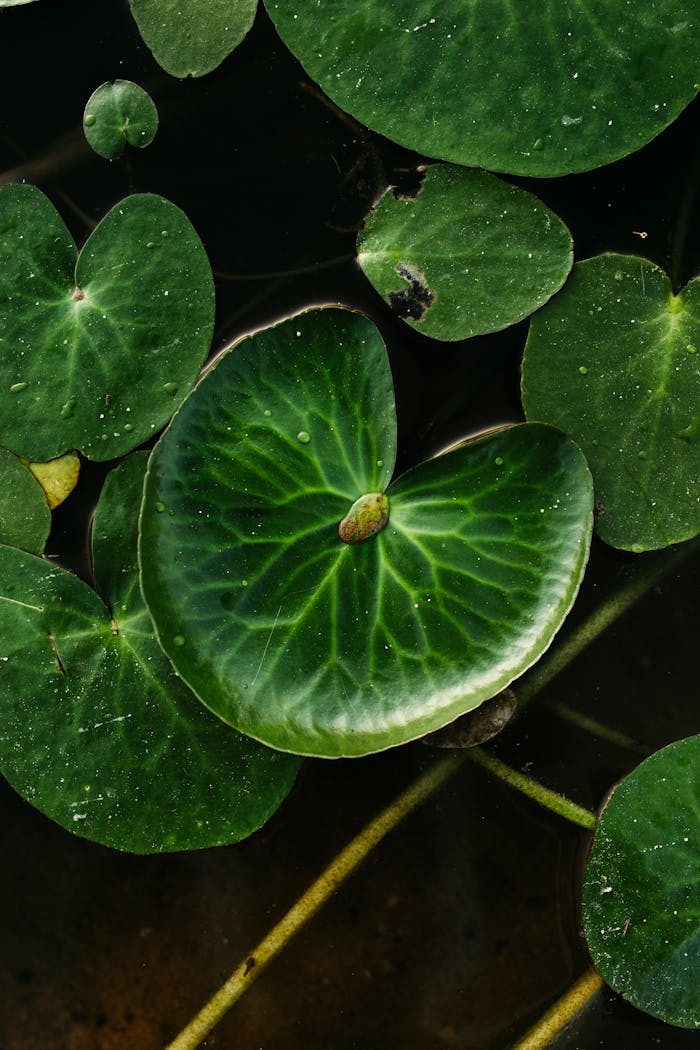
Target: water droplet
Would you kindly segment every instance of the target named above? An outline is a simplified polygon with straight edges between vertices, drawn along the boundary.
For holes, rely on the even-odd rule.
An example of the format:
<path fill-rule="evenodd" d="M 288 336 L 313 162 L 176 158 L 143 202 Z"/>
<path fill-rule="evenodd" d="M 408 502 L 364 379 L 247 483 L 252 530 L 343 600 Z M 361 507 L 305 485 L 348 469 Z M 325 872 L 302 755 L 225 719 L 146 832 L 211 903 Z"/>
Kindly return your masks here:
<path fill-rule="evenodd" d="M 133 425 L 130 423 L 125 423 L 123 429 L 127 432 L 129 432 L 133 430 Z"/>
<path fill-rule="evenodd" d="M 150 241 L 146 243 L 146 247 L 147 249 L 151 249 L 154 248 L 155 244 L 154 242 Z"/>
<path fill-rule="evenodd" d="M 60 414 L 61 418 L 66 419 L 70 418 L 73 415 L 76 402 L 76 398 L 74 397 L 68 400 L 62 407 Z"/>
<path fill-rule="evenodd" d="M 161 231 L 161 236 L 165 238 L 169 236 L 169 232 L 167 229 Z"/>
<path fill-rule="evenodd" d="M 648 457 L 648 453 L 644 450 L 640 450 L 637 455 L 640 460 L 646 460 Z"/>
<path fill-rule="evenodd" d="M 246 587 L 248 586 L 248 581 L 247 579 L 243 579 L 242 581 L 241 579 L 241 586 Z"/>
<path fill-rule="evenodd" d="M 303 444 L 308 444 L 311 439 L 310 434 L 306 431 L 303 430 L 298 432 L 297 439 Z"/>
<path fill-rule="evenodd" d="M 585 365 L 581 365 L 578 370 L 580 375 L 585 375 L 588 373 L 588 369 Z"/>
<path fill-rule="evenodd" d="M 172 638 L 173 643 L 176 647 L 180 647 L 184 646 L 185 642 L 185 637 L 181 635 L 177 635 Z"/>
<path fill-rule="evenodd" d="M 164 391 L 172 396 L 176 394 L 178 390 L 178 384 L 172 382 L 168 382 L 163 387 Z"/>
<path fill-rule="evenodd" d="M 541 138 L 537 138 L 533 144 L 532 149 L 536 151 L 541 151 L 544 147 L 544 140 Z"/>
<path fill-rule="evenodd" d="M 84 118 L 84 125 L 88 127 L 94 126 L 96 122 L 96 118 L 94 114 L 87 114 Z"/>
<path fill-rule="evenodd" d="M 155 508 L 156 512 L 161 513 L 165 511 L 166 507 L 164 503 L 159 501 L 155 503 Z"/>
<path fill-rule="evenodd" d="M 27 382 L 19 382 L 10 386 L 10 393 L 17 393 L 22 391 L 27 388 L 28 384 Z"/>
<path fill-rule="evenodd" d="M 696 347 L 692 344 L 688 344 L 686 347 L 686 351 L 691 354 L 695 354 L 696 352 Z"/>
<path fill-rule="evenodd" d="M 271 410 L 269 409 L 265 409 L 263 413 L 265 417 L 270 417 L 272 414 Z"/>
<path fill-rule="evenodd" d="M 378 468 L 382 468 L 384 464 L 384 462 L 382 459 L 378 459 L 376 462 L 376 464 Z"/>
<path fill-rule="evenodd" d="M 494 461 L 496 465 L 500 466 L 503 465 L 503 458 L 499 456 L 497 456 Z"/>

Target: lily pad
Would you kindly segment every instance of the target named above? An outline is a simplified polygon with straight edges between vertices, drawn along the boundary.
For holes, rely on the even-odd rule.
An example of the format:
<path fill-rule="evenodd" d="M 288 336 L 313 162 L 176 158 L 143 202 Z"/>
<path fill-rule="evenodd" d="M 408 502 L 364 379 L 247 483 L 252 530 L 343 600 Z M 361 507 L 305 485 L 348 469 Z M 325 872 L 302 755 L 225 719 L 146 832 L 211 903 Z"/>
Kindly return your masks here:
<path fill-rule="evenodd" d="M 387 191 L 369 216 L 357 243 L 358 261 L 369 280 L 397 314 L 426 335 L 443 340 L 457 340 L 502 329 L 530 315 L 563 285 L 574 261 L 571 235 L 561 220 L 532 195 L 487 173 L 444 164 L 427 168 L 420 191 L 415 199 Z"/>
<path fill-rule="evenodd" d="M 178 0 L 129 0 L 132 13 L 144 40 L 156 60 L 166 72 L 176 77 L 202 76 L 216 68 L 245 37 L 252 25 L 257 7 L 257 0 L 206 0 L 206 10 L 199 4 L 183 4 Z"/>
<path fill-rule="evenodd" d="M 700 280 L 694 280 L 676 297 L 664 272 L 645 259 L 609 254 L 578 263 L 567 286 L 533 318 L 524 356 L 522 388 L 526 416 L 532 420 L 545 420 L 563 429 L 583 449 L 593 473 L 599 514 L 597 528 L 602 538 L 613 546 L 634 551 L 658 548 L 693 537 L 700 529 Z"/>
<path fill-rule="evenodd" d="M 443 725 L 497 693 L 546 649 L 574 599 L 587 557 L 592 511 L 590 476 L 581 453 L 553 427 L 521 425 L 490 436 L 411 470 L 390 484 L 395 454 L 395 412 L 390 368 L 380 335 L 368 320 L 345 310 L 326 309 L 303 314 L 254 336 L 220 359 L 182 406 L 151 456 L 141 517 L 140 556 L 143 591 L 161 643 L 180 674 L 207 706 L 240 730 L 281 750 L 332 757 L 370 753 L 419 737 Z"/>
<path fill-rule="evenodd" d="M 50 510 L 60 505 L 72 492 L 77 484 L 80 472 L 80 461 L 78 456 L 72 452 L 45 463 L 28 462 L 27 466 L 42 487 Z"/>
<path fill-rule="evenodd" d="M 198 236 L 183 213 L 170 202 L 149 194 L 130 196 L 114 207 L 93 232 L 79 256 L 65 225 L 49 200 L 32 185 L 9 185 L 0 190 L 0 442 L 28 459 L 46 461 L 76 448 L 92 459 L 105 460 L 125 454 L 160 428 L 191 387 L 210 346 L 214 313 L 213 281 L 209 264 Z"/>
<path fill-rule="evenodd" d="M 117 80 L 103 84 L 94 91 L 87 103 L 83 117 L 83 126 L 86 139 L 94 151 L 108 160 L 123 156 L 127 143 L 140 149 L 148 146 L 155 136 L 158 126 L 158 113 L 151 96 L 137 84 L 124 80 Z"/>
<path fill-rule="evenodd" d="M 139 590 L 135 563 L 136 525 L 146 454 L 138 454 L 109 476 L 94 522 L 93 539 L 96 577 L 103 590 L 104 601 L 81 580 L 54 565 L 7 547 L 0 547 L 0 676 L 3 711 L 0 745 L 1 769 L 15 789 L 40 810 L 72 832 L 104 844 L 139 853 L 199 848 L 236 841 L 250 834 L 272 814 L 291 787 L 299 762 L 264 748 L 223 724 L 200 704 L 174 672 L 157 645 Z"/>
<path fill-rule="evenodd" d="M 602 814 L 588 861 L 583 894 L 584 931 L 595 964 L 610 986 L 637 1007 L 671 1024 L 692 1029 L 700 1028 L 700 907 L 697 896 L 700 865 L 700 737 L 696 736 L 672 744 L 649 757 L 617 787 Z"/>
<path fill-rule="evenodd" d="M 45 494 L 40 484 L 20 459 L 6 449 L 0 448 L 0 543 L 37 554 L 43 553 L 51 525 L 51 515 Z"/>
<path fill-rule="evenodd" d="M 526 175 L 549 176 L 587 170 L 619 158 L 641 147 L 668 125 L 696 94 L 700 17 L 684 0 L 662 0 L 644 7 L 621 0 L 596 0 L 588 4 L 561 3 L 555 0 L 508 6 L 494 0 L 446 0 L 438 6 L 425 0 L 316 0 L 301 6 L 297 0 L 266 0 L 266 6 L 282 37 L 309 74 L 337 104 L 373 130 L 429 156 L 475 167 Z"/>

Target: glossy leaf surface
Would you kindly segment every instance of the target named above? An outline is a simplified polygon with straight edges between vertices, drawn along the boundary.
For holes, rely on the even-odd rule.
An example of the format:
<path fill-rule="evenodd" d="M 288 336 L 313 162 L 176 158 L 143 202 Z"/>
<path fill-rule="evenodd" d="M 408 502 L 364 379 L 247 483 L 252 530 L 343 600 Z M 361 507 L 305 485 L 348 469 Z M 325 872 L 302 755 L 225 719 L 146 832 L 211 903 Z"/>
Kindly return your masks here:
<path fill-rule="evenodd" d="M 91 96 L 85 108 L 83 119 L 84 133 L 89 144 L 98 154 L 107 159 L 120 157 L 128 144 L 138 148 L 144 148 L 152 142 L 158 127 L 158 113 L 152 98 L 144 89 L 131 81 L 117 80 L 100 85 Z"/>
<path fill-rule="evenodd" d="M 572 238 L 561 220 L 530 194 L 487 173 L 448 165 L 428 167 L 418 197 L 410 199 L 388 191 L 370 214 L 357 242 L 358 260 L 367 277 L 396 313 L 425 334 L 441 340 L 457 340 L 502 329 L 528 316 L 554 294 L 565 281 L 573 262 Z"/>
<path fill-rule="evenodd" d="M 6 449 L 0 448 L 0 543 L 37 554 L 43 552 L 51 525 L 51 514 L 43 489 L 31 472 L 17 457 Z"/>
<path fill-rule="evenodd" d="M 0 547 L 0 671 L 3 711 L 0 745 L 1 769 L 15 789 L 39 809 L 71 831 L 110 846 L 141 853 L 197 848 L 232 842 L 249 835 L 273 813 L 290 788 L 299 763 L 244 738 L 210 714 L 179 679 L 157 645 L 140 593 L 135 565 L 136 525 L 145 460 L 141 453 L 109 475 L 95 520 L 93 537 L 96 577 L 113 615 L 99 596 L 81 580 L 56 566 L 7 547 Z"/>
<path fill-rule="evenodd" d="M 115 206 L 92 233 L 79 257 L 71 236 L 47 197 L 31 185 L 11 185 L 0 190 L 0 442 L 31 460 L 50 460 L 71 449 L 81 449 L 89 458 L 105 460 L 126 453 L 161 427 L 190 388 L 209 349 L 213 324 L 214 302 L 211 269 L 198 236 L 183 213 L 171 203 L 153 195 L 132 195 Z"/>
<path fill-rule="evenodd" d="M 257 0 L 208 0 L 204 3 L 183 4 L 178 0 L 129 0 L 132 13 L 145 42 L 162 68 L 175 77 L 201 76 L 216 68 L 243 39 L 252 25 L 257 7 Z"/>
<path fill-rule="evenodd" d="M 583 907 L 586 937 L 595 964 L 608 983 L 637 1007 L 672 1024 L 688 1028 L 700 1028 L 700 905 L 698 899 L 698 873 L 700 869 L 700 737 L 696 736 L 671 744 L 648 758 L 617 787 L 602 814 L 588 862 L 584 886 Z"/>
<path fill-rule="evenodd" d="M 470 166 L 525 175 L 551 176 L 594 168 L 638 149 L 671 122 L 696 93 L 700 22 L 697 8 L 682 0 L 662 0 L 642 6 L 621 0 L 505 5 L 495 0 L 446 0 L 438 6 L 425 0 L 331 0 L 266 0 L 266 6 L 283 38 L 311 76 L 336 103 L 367 126 L 426 155 Z"/>
<path fill-rule="evenodd" d="M 346 311 L 322 310 L 299 316 L 255 336 L 222 358 L 181 408 L 151 457 L 142 513 L 140 555 L 143 588 L 161 643 L 182 676 L 206 704 L 242 731 L 283 750 L 330 756 L 363 754 L 398 744 L 440 727 L 492 695 L 533 662 L 548 645 L 573 601 L 586 562 L 592 511 L 590 477 L 580 452 L 552 428 L 521 426 L 487 438 L 409 471 L 388 487 L 389 523 L 381 521 L 381 500 L 394 463 L 395 429 L 393 394 L 385 348 L 370 321 Z M 349 517 L 370 527 L 365 542 L 342 542 L 338 525 Z M 380 513 L 366 520 L 354 505 L 363 494 Z"/>
<path fill-rule="evenodd" d="M 600 513 L 596 527 L 604 540 L 614 546 L 635 551 L 662 547 L 694 536 L 700 529 L 700 280 L 694 280 L 676 297 L 664 272 L 644 259 L 610 254 L 578 263 L 564 290 L 533 318 L 523 364 L 523 402 L 527 418 L 548 421 L 564 430 L 584 451 L 592 470 Z"/>

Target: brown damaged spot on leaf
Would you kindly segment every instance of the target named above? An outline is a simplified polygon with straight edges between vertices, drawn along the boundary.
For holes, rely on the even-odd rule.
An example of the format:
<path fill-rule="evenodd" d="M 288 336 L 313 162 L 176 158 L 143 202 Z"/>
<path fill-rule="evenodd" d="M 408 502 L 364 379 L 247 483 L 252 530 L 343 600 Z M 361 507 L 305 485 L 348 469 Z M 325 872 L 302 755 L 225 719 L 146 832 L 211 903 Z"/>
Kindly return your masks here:
<path fill-rule="evenodd" d="M 391 291 L 388 296 L 390 308 L 398 318 L 420 321 L 436 299 L 435 293 L 428 286 L 420 268 L 400 262 L 395 265 L 395 270 L 398 275 L 408 282 L 409 286 L 398 291 Z"/>
<path fill-rule="evenodd" d="M 500 733 L 510 721 L 517 709 L 517 700 L 513 690 L 505 689 L 473 710 L 458 718 L 447 726 L 424 737 L 422 742 L 430 746 L 446 749 L 463 749 L 479 746 Z"/>
<path fill-rule="evenodd" d="M 349 511 L 339 524 L 338 533 L 341 540 L 348 544 L 358 544 L 371 538 L 384 529 L 389 519 L 389 499 L 383 492 L 365 494 L 353 503 Z"/>

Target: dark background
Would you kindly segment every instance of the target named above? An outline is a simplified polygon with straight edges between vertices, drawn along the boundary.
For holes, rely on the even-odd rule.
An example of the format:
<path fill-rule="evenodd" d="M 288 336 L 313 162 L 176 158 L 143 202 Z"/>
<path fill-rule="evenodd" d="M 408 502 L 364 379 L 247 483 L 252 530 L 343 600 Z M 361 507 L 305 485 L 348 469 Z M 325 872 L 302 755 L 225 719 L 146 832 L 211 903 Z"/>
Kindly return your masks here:
<path fill-rule="evenodd" d="M 124 0 L 42 0 L 0 12 L 0 182 L 28 179 L 46 190 L 80 244 L 111 205 L 131 191 L 159 192 L 183 208 L 203 238 L 217 278 L 216 350 L 250 330 L 313 304 L 336 302 L 360 308 L 379 324 L 388 343 L 397 392 L 400 468 L 482 427 L 519 418 L 519 363 L 528 325 L 462 343 L 436 344 L 395 319 L 354 263 L 355 234 L 369 206 L 390 180 L 404 176 L 421 159 L 373 134 L 339 112 L 306 78 L 261 11 L 248 38 L 218 70 L 202 80 L 177 82 L 160 71 L 141 41 Z M 497 785 L 468 763 L 442 791 L 396 831 L 265 974 L 204 1045 L 271 1050 L 370 1048 L 500 1050 L 520 1034 L 587 964 L 577 905 L 588 836 Z M 435 756 L 426 746 L 415 744 L 364 760 L 307 763 L 291 796 L 263 831 L 238 846 L 147 859 L 123 855 L 73 837 L 41 816 L 3 784 L 0 795 L 4 847 L 1 874 L 3 966 L 0 976 L 0 1046 L 5 1050 L 155 1050 L 178 1031 L 343 845 Z M 542 198 L 571 227 L 578 259 L 607 250 L 646 256 L 672 272 L 676 290 L 700 270 L 700 209 L 693 204 L 700 171 L 700 107 L 694 104 L 645 150 L 596 172 L 551 180 L 515 180 Z M 698 730 L 694 607 L 700 563 L 692 555 L 547 691 L 639 739 L 649 750 Z M 554 719 L 535 704 L 498 739 L 501 756 L 584 805 L 596 808 L 607 788 L 639 759 Z M 119 76 L 149 89 L 160 111 L 161 127 L 152 146 L 111 164 L 92 154 L 81 133 L 82 111 L 95 86 Z M 557 1045 L 570 1050 L 698 1046 L 698 1035 L 662 1026 L 606 992 Z M 106 468 L 85 463 L 78 489 L 56 513 L 49 551 L 84 576 L 87 526 Z M 597 543 L 572 623 L 659 554 L 633 559 Z"/>

